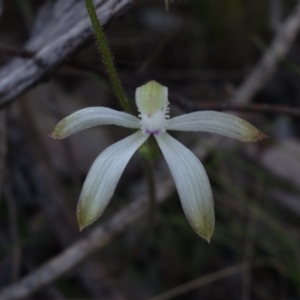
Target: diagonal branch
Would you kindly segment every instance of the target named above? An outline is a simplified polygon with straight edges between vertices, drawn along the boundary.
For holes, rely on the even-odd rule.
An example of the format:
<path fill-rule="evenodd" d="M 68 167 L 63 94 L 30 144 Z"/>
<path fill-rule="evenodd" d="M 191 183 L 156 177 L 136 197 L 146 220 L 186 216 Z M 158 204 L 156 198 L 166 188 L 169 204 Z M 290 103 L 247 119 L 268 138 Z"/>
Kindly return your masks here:
<path fill-rule="evenodd" d="M 199 278 L 178 286 L 166 292 L 154 297 L 148 300 L 168 300 L 174 298 L 178 296 L 186 293 L 192 290 L 215 282 L 222 279 L 235 275 L 251 268 L 251 264 L 247 261 L 243 261 L 245 262 L 238 263 L 229 267 L 214 272 L 207 275 L 202 276 Z"/>
<path fill-rule="evenodd" d="M 233 103 L 242 104 L 249 102 L 258 91 L 263 88 L 266 83 L 271 77 L 274 73 L 279 62 L 286 54 L 294 41 L 296 37 L 297 32 L 300 26 L 300 0 L 290 16 L 286 20 L 279 28 L 272 43 L 270 47 L 259 62 L 257 64 L 247 78 L 237 90 L 232 100 Z"/>
<path fill-rule="evenodd" d="M 0 72 L 0 107 L 8 103 L 25 91 L 37 82 L 54 67 L 61 62 L 92 36 L 91 25 L 83 1 L 71 0 L 59 0 L 53 4 L 49 1 L 40 13 L 37 19 L 32 36 L 26 46 L 26 50 L 35 53 L 35 57 L 24 60 L 19 58 L 15 59 L 3 67 Z M 113 18 L 121 13 L 135 2 L 134 0 L 96 0 L 94 1 L 98 16 L 102 24 L 105 24 Z"/>

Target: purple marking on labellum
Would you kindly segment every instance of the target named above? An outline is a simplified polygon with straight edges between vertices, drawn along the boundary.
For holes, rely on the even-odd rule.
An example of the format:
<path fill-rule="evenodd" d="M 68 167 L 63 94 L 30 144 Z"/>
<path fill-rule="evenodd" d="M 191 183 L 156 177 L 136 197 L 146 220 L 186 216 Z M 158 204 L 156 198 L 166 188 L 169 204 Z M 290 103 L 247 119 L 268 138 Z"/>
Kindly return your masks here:
<path fill-rule="evenodd" d="M 153 130 L 155 131 L 147 130 L 146 129 L 146 133 L 156 135 L 159 133 L 159 130 Z"/>

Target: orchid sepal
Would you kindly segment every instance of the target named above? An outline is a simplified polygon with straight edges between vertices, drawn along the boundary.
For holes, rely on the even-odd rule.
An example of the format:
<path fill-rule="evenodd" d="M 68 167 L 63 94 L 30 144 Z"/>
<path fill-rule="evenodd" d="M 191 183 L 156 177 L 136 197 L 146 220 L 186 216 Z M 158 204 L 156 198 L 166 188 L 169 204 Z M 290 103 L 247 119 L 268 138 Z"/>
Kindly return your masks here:
<path fill-rule="evenodd" d="M 202 164 L 194 154 L 182 144 L 167 133 L 163 134 L 163 135 L 156 137 L 158 143 L 167 162 L 174 180 L 181 202 L 183 209 L 188 220 L 193 229 L 203 238 L 209 242 L 213 233 L 215 224 L 213 197 L 210 184 L 205 170 Z"/>

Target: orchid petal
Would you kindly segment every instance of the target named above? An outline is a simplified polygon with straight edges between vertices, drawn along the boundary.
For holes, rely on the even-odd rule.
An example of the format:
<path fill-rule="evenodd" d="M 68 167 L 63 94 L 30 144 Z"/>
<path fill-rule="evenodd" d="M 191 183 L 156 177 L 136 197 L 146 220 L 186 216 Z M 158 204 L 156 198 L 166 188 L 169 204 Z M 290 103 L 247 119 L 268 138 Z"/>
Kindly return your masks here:
<path fill-rule="evenodd" d="M 267 137 L 255 127 L 246 121 L 236 116 L 225 113 L 213 111 L 200 111 L 198 112 L 194 112 L 176 117 L 170 119 L 167 125 L 167 130 L 190 131 L 199 131 L 215 133 L 219 134 L 244 142 L 255 142 L 263 139 Z"/>
<path fill-rule="evenodd" d="M 130 128 L 140 128 L 140 120 L 136 117 L 127 113 L 114 110 L 109 108 L 103 107 L 90 107 L 88 108 L 82 109 L 68 116 L 59 122 L 56 126 L 53 132 L 50 136 L 56 139 L 62 139 L 85 129 L 99 125 L 115 125 L 122 126 Z"/>
<path fill-rule="evenodd" d="M 115 190 L 117 184 L 128 162 L 137 149 L 146 141 L 147 137 L 144 136 L 141 131 L 139 131 L 131 135 L 112 145 L 103 151 L 94 162 L 87 176 L 82 190 L 77 208 L 77 214 L 80 230 L 87 226 L 99 218 L 105 209 Z"/>
<path fill-rule="evenodd" d="M 167 133 L 155 137 L 158 143 L 170 169 L 172 175 L 174 179 L 185 214 L 190 224 L 198 234 L 209 242 L 213 233 L 215 221 L 213 198 L 209 180 L 202 164 L 194 154 L 182 144 Z"/>

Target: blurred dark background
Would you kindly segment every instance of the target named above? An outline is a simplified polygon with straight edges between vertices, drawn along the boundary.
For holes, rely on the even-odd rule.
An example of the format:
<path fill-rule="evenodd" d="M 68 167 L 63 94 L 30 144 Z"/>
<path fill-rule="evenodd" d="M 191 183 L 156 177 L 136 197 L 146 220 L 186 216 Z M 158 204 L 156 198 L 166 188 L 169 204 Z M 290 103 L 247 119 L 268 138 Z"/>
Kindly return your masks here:
<path fill-rule="evenodd" d="M 209 276 L 185 291 L 179 289 L 171 299 L 243 299 L 300 299 L 300 166 L 299 117 L 281 113 L 249 112 L 238 112 L 230 111 L 249 121 L 271 137 L 267 140 L 254 144 L 243 144 L 226 138 L 200 133 L 182 133 L 174 135 L 201 158 L 212 184 L 216 213 L 216 229 L 210 244 L 197 236 L 186 221 L 175 188 L 170 191 L 167 201 L 156 209 L 154 225 L 145 233 L 148 218 L 143 218 L 125 230 L 106 247 L 69 272 L 32 295 L 27 299 L 148 299 L 193 280 Z M 109 145 L 127 135 L 130 131 L 117 127 L 103 127 L 90 129 L 62 141 L 51 140 L 48 135 L 60 119 L 81 108 L 92 106 L 105 106 L 121 110 L 104 69 L 95 41 L 91 38 L 68 58 L 79 63 L 76 68 L 65 61 L 0 112 L 0 287 L 4 288 L 18 281 L 109 218 L 132 201 L 135 195 L 145 194 L 146 190 L 142 183 L 144 176 L 140 158 L 136 155 L 130 162 L 104 215 L 87 230 L 79 234 L 76 222 L 76 205 L 83 181 L 92 163 L 99 153 Z M 121 80 L 133 107 L 135 88 L 150 80 L 155 80 L 169 87 L 172 116 L 187 112 L 186 103 L 197 106 L 227 102 L 252 68 L 268 48 L 281 23 L 294 10 L 297 0 L 186 0 L 170 1 L 168 13 L 163 0 L 136 1 L 133 7 L 105 25 L 105 30 Z M 300 42 L 298 37 L 283 61 L 279 61 L 277 70 L 260 92 L 252 99 L 252 103 L 293 107 L 297 110 L 300 104 Z M 36 16 L 46 2 L 41 0 L 3 0 L 0 21 L 0 44 L 22 50 L 30 36 Z M 153 164 L 159 174 L 170 174 L 161 156 Z M 0 52 L 0 65 L 5 66 L 16 55 Z"/>

